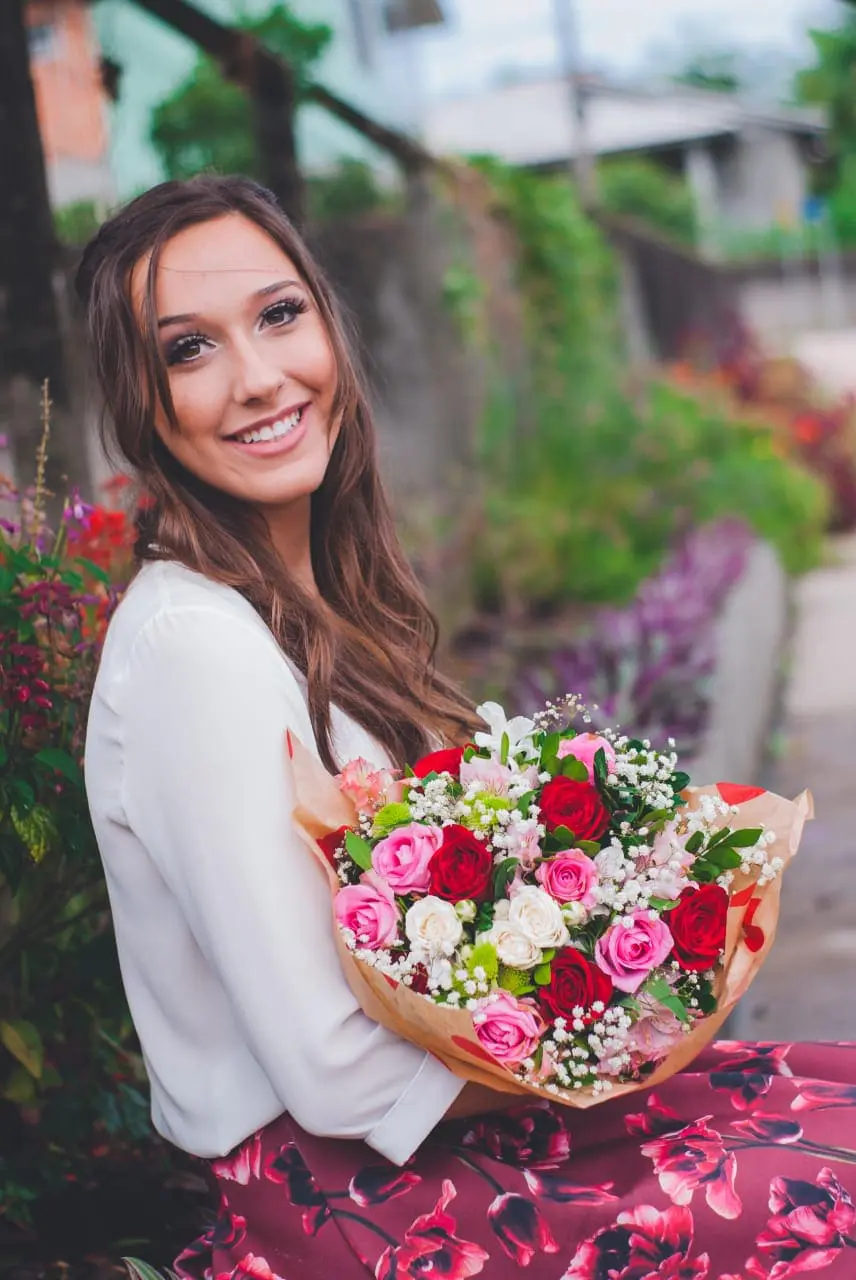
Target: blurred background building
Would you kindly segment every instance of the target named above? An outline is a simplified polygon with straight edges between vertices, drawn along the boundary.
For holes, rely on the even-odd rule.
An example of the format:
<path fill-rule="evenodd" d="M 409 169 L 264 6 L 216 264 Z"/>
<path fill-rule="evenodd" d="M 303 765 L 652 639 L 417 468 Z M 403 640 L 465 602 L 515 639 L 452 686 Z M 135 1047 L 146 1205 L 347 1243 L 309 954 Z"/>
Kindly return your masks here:
<path fill-rule="evenodd" d="M 52 203 L 59 207 L 88 199 L 105 205 L 116 198 L 116 186 L 111 168 L 108 100 L 102 77 L 100 48 L 91 8 L 84 0 L 28 0 L 26 11 L 32 80 L 34 85 Z"/>

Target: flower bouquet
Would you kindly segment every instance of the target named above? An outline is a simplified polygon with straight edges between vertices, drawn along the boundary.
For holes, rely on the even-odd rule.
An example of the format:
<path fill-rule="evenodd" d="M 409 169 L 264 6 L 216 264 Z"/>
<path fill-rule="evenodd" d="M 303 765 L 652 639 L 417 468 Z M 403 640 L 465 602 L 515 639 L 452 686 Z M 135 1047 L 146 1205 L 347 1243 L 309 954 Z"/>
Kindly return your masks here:
<path fill-rule="evenodd" d="M 295 739 L 288 739 L 297 800 L 294 821 L 329 876 L 338 944 L 346 976 L 367 1015 L 437 1056 L 458 1075 L 500 1090 L 544 1095 L 579 1108 L 664 1080 L 687 1065 L 713 1037 L 756 974 L 775 937 L 782 870 L 796 851 L 812 802 L 807 792 L 791 803 L 761 790 L 725 785 L 691 789 L 673 751 L 658 753 L 650 744 L 607 729 L 598 735 L 574 729 L 584 712 L 571 696 L 532 719 L 511 719 L 493 702 L 478 709 L 487 726 L 463 749 L 439 751 L 415 763 L 402 779 L 355 760 L 334 780 Z"/>

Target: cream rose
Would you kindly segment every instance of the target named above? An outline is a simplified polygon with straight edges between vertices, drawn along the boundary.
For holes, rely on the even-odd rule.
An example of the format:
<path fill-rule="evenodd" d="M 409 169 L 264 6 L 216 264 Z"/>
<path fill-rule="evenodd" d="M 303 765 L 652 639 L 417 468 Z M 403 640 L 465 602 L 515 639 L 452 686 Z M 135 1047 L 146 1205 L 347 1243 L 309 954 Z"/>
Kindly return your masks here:
<path fill-rule="evenodd" d="M 428 957 L 451 956 L 463 937 L 463 927 L 453 904 L 432 896 L 428 896 L 409 907 L 405 917 L 405 932 L 413 948 Z"/>
<path fill-rule="evenodd" d="M 499 921 L 494 923 L 491 929 L 480 937 L 480 941 L 486 941 L 494 946 L 500 963 L 508 967 L 521 970 L 531 970 L 541 963 L 543 958 L 542 950 L 515 925 L 508 921 Z"/>
<path fill-rule="evenodd" d="M 517 890 L 511 899 L 508 919 L 539 948 L 556 948 L 564 946 L 569 942 L 569 933 L 563 918 L 560 905 L 542 889 L 532 886 L 526 886 Z"/>

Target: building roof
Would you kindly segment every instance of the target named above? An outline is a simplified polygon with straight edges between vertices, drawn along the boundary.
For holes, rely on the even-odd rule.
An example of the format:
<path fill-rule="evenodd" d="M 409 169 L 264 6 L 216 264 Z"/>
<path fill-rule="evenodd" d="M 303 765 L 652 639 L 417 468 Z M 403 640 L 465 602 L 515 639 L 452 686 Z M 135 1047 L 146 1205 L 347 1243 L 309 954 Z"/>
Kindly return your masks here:
<path fill-rule="evenodd" d="M 585 85 L 588 145 L 595 154 L 612 154 L 685 145 L 691 142 L 736 134 L 752 126 L 813 135 L 825 129 L 823 113 L 814 109 L 758 106 L 735 95 L 713 93 L 680 86 L 655 89 L 627 88 L 595 81 Z M 577 154 L 578 130 L 569 108 L 567 84 L 555 76 L 494 87 L 475 95 L 437 101 L 426 108 L 424 130 L 425 145 L 438 154 L 493 154 L 512 164 L 531 166 L 558 164 Z"/>

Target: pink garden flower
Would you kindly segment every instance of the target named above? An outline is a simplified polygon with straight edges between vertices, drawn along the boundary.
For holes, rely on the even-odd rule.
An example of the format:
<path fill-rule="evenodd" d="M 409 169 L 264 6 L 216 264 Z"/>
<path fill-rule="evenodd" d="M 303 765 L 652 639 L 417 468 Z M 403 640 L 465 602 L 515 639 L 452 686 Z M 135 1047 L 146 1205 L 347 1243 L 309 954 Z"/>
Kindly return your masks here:
<path fill-rule="evenodd" d="M 395 798 L 394 792 L 396 784 L 392 774 L 388 770 L 375 768 L 370 762 L 362 758 L 347 762 L 338 777 L 339 788 L 360 812 L 369 812 Z"/>
<path fill-rule="evenodd" d="M 616 760 L 615 751 L 611 744 L 603 737 L 589 733 L 583 733 L 571 739 L 561 739 L 558 750 L 558 758 L 563 759 L 572 755 L 587 767 L 590 782 L 594 780 L 594 758 L 599 748 L 604 751 L 608 771 L 612 771 Z"/>
<path fill-rule="evenodd" d="M 391 889 L 364 881 L 358 885 L 348 885 L 339 890 L 334 901 L 334 914 L 339 927 L 352 932 L 359 947 L 374 950 L 387 946 L 397 939 L 399 926 L 399 913 Z"/>
<path fill-rule="evenodd" d="M 429 867 L 431 860 L 443 842 L 444 834 L 441 828 L 421 823 L 413 823 L 398 828 L 376 845 L 372 853 L 372 866 L 377 875 L 398 894 L 429 891 L 431 878 Z"/>
<path fill-rule="evenodd" d="M 563 903 L 578 902 L 589 911 L 598 903 L 597 891 L 598 877 L 597 869 L 592 859 L 580 850 L 567 850 L 559 853 L 548 861 L 542 862 L 536 872 L 536 878 L 545 890 L 557 901 Z"/>
<path fill-rule="evenodd" d="M 654 913 L 646 909 L 637 909 L 628 916 L 612 925 L 598 941 L 594 957 L 599 968 L 610 977 L 617 988 L 633 995 L 652 971 L 666 960 L 673 948 L 673 939 L 667 925 Z"/>
<path fill-rule="evenodd" d="M 544 1022 L 537 1008 L 531 1001 L 518 999 L 507 992 L 500 991 L 484 1002 L 473 1016 L 475 1033 L 483 1048 L 501 1064 L 511 1067 L 516 1066 L 534 1053 L 545 1027 Z"/>
<path fill-rule="evenodd" d="M 515 775 L 512 769 L 496 760 L 474 756 L 468 761 L 462 761 L 460 768 L 460 782 L 465 789 L 477 782 L 483 791 L 499 796 L 507 796 L 510 784 Z"/>

